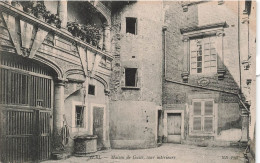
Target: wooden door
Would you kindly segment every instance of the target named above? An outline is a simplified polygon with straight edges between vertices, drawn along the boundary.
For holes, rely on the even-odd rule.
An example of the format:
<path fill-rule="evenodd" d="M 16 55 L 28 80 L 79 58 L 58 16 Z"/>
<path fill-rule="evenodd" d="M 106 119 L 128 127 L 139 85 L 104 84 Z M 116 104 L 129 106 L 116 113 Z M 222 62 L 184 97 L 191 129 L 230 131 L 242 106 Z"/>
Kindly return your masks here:
<path fill-rule="evenodd" d="M 93 134 L 98 136 L 97 141 L 97 146 L 98 150 L 101 150 L 103 147 L 103 135 L 104 137 L 103 132 L 104 128 L 103 128 L 104 109 L 103 107 L 93 107 Z"/>
<path fill-rule="evenodd" d="M 179 113 L 169 113 L 167 116 L 167 130 L 168 134 L 167 138 L 168 142 L 175 143 L 181 143 L 181 114 Z"/>
<path fill-rule="evenodd" d="M 7 108 L 9 109 L 3 109 L 2 107 L 1 118 L 1 124 L 2 122 L 1 131 L 1 149 L 2 147 L 1 156 L 1 160 L 4 162 L 29 162 L 35 160 L 36 157 L 34 141 L 34 120 L 35 115 L 34 111 L 30 110 L 21 110 L 13 109 Z"/>
<path fill-rule="evenodd" d="M 45 111 L 39 110 L 41 111 L 37 111 L 37 120 L 36 124 L 38 124 L 37 140 L 38 146 L 37 144 L 38 148 L 37 150 L 38 152 L 38 160 L 45 160 L 49 159 L 51 151 L 50 146 L 51 127 L 50 120 L 50 111 Z"/>
<path fill-rule="evenodd" d="M 52 108 L 52 102 L 51 98 L 53 93 L 53 80 L 49 73 L 49 69 L 40 64 L 37 64 L 33 62 L 29 62 L 23 58 L 17 58 L 9 56 L 4 56 L 0 55 L 2 57 L 0 61 L 0 129 L 0 153 L 2 162 L 35 162 L 48 159 L 50 155 L 50 116 Z"/>

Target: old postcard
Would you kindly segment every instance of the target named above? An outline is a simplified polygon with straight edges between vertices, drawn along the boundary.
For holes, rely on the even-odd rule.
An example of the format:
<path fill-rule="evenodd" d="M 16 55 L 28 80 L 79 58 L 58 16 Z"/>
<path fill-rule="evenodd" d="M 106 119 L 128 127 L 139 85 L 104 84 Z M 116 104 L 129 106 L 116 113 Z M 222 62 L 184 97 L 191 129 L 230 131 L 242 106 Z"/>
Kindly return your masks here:
<path fill-rule="evenodd" d="M 25 1 L 0 1 L 0 79 L 0 154 L 2 163 L 25 162 L 54 162 L 70 163 L 93 162 L 105 163 L 132 162 L 163 162 L 196 163 L 200 162 L 211 163 L 225 162 L 230 163 L 255 163 L 256 86 L 256 2 L 251 0 L 231 1 L 220 0 L 216 1 L 169 1 L 165 0 L 151 1 L 101 1 L 97 0 Z"/>

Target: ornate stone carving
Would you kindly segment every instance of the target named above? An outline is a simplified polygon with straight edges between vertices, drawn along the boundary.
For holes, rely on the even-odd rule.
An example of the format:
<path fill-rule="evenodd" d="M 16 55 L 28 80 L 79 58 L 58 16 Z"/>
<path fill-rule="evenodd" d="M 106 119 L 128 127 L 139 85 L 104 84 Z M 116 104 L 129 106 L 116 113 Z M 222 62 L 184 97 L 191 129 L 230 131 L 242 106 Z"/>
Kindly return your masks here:
<path fill-rule="evenodd" d="M 188 5 L 183 5 L 182 8 L 183 8 L 183 12 L 187 12 L 188 10 Z"/>
<path fill-rule="evenodd" d="M 47 34 L 49 35 L 47 35 L 45 40 L 43 41 L 46 43 L 50 45 L 54 46 L 54 34 L 50 33 Z"/>
<path fill-rule="evenodd" d="M 105 89 L 104 92 L 106 96 L 109 96 L 110 94 L 110 90 L 109 89 Z"/>
<path fill-rule="evenodd" d="M 217 71 L 218 75 L 218 79 L 221 80 L 225 79 L 224 78 L 224 74 L 225 76 L 226 70 L 224 69 L 218 69 Z"/>
<path fill-rule="evenodd" d="M 190 72 L 182 72 L 182 74 L 181 75 L 184 83 L 188 83 L 189 73 Z"/>
<path fill-rule="evenodd" d="M 22 53 L 22 56 L 27 57 L 29 56 L 30 52 L 29 48 L 23 48 L 21 49 Z"/>
<path fill-rule="evenodd" d="M 197 83 L 199 83 L 197 84 L 203 87 L 208 86 L 210 82 L 210 80 L 209 79 L 204 77 L 204 78 L 199 79 Z"/>

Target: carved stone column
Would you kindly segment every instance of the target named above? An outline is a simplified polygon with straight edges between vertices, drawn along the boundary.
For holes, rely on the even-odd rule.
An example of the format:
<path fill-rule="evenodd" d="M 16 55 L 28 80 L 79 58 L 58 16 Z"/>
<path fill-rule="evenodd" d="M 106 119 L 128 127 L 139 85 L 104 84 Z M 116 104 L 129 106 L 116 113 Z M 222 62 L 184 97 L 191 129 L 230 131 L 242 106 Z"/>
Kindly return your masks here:
<path fill-rule="evenodd" d="M 62 29 L 66 29 L 67 27 L 67 0 L 62 0 L 58 1 L 57 13 L 59 17 L 61 20 L 61 27 Z"/>
<path fill-rule="evenodd" d="M 110 52 L 111 50 L 111 41 L 110 36 L 111 26 L 107 25 L 105 25 L 104 28 L 103 42 L 104 48 L 106 52 Z"/>
<path fill-rule="evenodd" d="M 242 131 L 241 142 L 247 142 L 248 140 L 249 126 L 249 116 L 246 110 L 244 109 L 242 109 L 242 116 L 241 114 L 242 122 Z"/>
<path fill-rule="evenodd" d="M 65 87 L 64 81 L 60 80 L 55 83 L 54 94 L 54 100 L 53 119 L 53 153 L 56 154 L 62 153 L 62 151 L 64 151 L 62 143 L 62 139 L 61 132 L 63 126 L 64 104 L 64 85 Z"/>
<path fill-rule="evenodd" d="M 189 60 L 189 38 L 184 38 L 183 41 L 184 54 L 183 59 L 183 71 L 181 75 L 183 79 L 183 82 L 186 83 L 188 82 L 189 70 L 190 61 Z"/>
<path fill-rule="evenodd" d="M 217 60 L 217 67 L 218 79 L 220 79 L 220 80 L 224 78 L 225 72 L 226 72 L 224 64 L 224 46 L 223 41 L 224 33 L 222 32 L 218 32 L 217 34 L 216 32 L 217 40 L 217 46 L 216 44 L 218 53 Z"/>
<path fill-rule="evenodd" d="M 240 52 L 241 60 L 242 62 L 248 60 L 249 54 L 250 56 L 249 51 L 249 40 L 248 42 L 249 38 L 249 19 L 248 15 L 243 15 L 241 22 L 240 29 L 241 33 L 240 31 Z"/>
<path fill-rule="evenodd" d="M 109 101 L 110 91 L 109 89 L 105 89 L 104 91 L 105 95 L 105 99 L 106 109 L 105 108 L 106 114 L 106 118 L 105 116 L 106 121 L 105 132 L 106 130 L 104 145 L 106 149 L 110 149 L 111 146 L 110 145 L 109 130 L 109 120 L 110 122 L 109 117 Z"/>

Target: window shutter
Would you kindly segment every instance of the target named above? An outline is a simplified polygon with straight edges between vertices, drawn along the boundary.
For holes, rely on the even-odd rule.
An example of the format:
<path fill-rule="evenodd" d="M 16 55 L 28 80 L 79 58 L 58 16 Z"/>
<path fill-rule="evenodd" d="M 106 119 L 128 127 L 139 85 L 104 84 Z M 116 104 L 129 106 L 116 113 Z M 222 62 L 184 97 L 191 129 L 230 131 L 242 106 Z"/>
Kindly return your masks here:
<path fill-rule="evenodd" d="M 193 130 L 201 131 L 201 117 L 194 117 L 193 120 Z"/>
<path fill-rule="evenodd" d="M 125 87 L 125 68 L 122 68 L 122 72 L 121 83 L 121 87 Z"/>
<path fill-rule="evenodd" d="M 189 132 L 191 133 L 193 130 L 193 105 L 189 105 Z"/>
<path fill-rule="evenodd" d="M 205 101 L 204 104 L 204 129 L 205 132 L 213 132 L 213 101 Z"/>
<path fill-rule="evenodd" d="M 213 117 L 204 117 L 204 131 L 207 132 L 213 132 Z"/>
<path fill-rule="evenodd" d="M 213 115 L 213 101 L 205 101 L 205 115 Z"/>
<path fill-rule="evenodd" d="M 201 116 L 201 102 L 194 102 L 194 116 L 198 115 Z"/>
<path fill-rule="evenodd" d="M 210 135 L 216 131 L 217 131 L 216 125 L 214 124 L 217 124 L 216 119 L 214 116 L 217 114 L 216 108 L 216 107 L 213 100 L 199 100 L 193 101 L 192 106 L 192 110 L 190 116 L 190 120 L 189 122 L 191 126 L 190 125 L 190 130 L 191 132 L 195 131 L 195 134 L 210 134 Z"/>
<path fill-rule="evenodd" d="M 193 130 L 201 131 L 202 127 L 202 118 L 201 113 L 202 115 L 202 109 L 201 102 L 194 102 L 193 105 Z"/>

